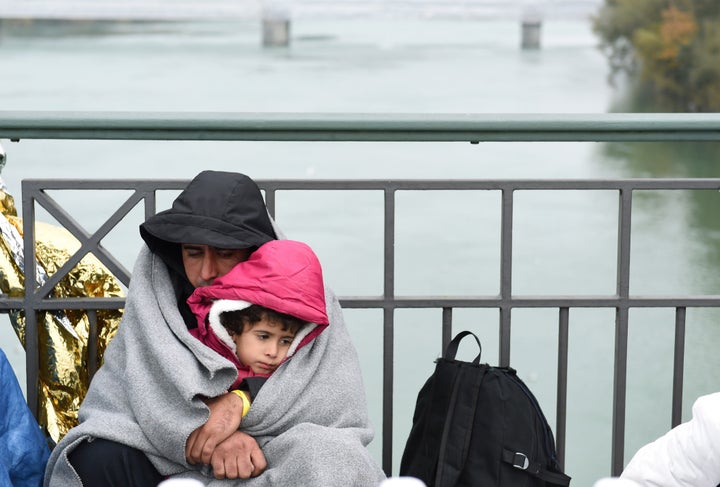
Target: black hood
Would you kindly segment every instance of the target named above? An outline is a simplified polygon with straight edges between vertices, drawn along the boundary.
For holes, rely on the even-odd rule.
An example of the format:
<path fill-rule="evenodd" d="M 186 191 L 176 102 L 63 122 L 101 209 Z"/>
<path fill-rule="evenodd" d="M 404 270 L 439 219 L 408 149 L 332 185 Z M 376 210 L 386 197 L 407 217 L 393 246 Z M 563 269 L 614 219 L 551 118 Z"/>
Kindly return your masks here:
<path fill-rule="evenodd" d="M 255 182 L 249 177 L 239 173 L 212 171 L 203 171 L 197 175 L 174 201 L 172 207 L 153 216 L 140 226 L 140 234 L 151 250 L 162 258 L 170 268 L 185 277 L 180 248 L 180 243 L 193 243 L 228 249 L 257 248 L 269 241 L 277 238 L 272 226 L 261 192 Z"/>

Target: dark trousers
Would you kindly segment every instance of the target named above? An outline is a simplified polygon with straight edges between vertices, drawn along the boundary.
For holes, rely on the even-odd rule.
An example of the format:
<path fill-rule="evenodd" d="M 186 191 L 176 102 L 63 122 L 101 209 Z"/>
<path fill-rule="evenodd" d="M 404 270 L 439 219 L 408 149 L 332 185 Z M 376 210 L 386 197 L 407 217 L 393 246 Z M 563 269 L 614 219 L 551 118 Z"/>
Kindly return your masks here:
<path fill-rule="evenodd" d="M 81 478 L 83 485 L 94 487 L 137 487 L 141 486 L 156 487 L 164 478 L 155 468 L 143 452 L 128 446 L 104 439 L 81 442 L 69 455 L 69 461 Z"/>

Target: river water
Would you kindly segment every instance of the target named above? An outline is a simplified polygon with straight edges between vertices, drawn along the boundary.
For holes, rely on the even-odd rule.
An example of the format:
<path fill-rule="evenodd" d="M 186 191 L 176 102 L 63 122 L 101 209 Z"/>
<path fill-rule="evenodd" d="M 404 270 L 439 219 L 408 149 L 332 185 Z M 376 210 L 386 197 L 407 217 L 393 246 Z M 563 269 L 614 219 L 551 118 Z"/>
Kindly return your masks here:
<path fill-rule="evenodd" d="M 624 110 L 623 94 L 607 84 L 608 67 L 585 18 L 546 20 L 539 51 L 520 50 L 520 24 L 515 20 L 305 18 L 293 23 L 291 48 L 262 49 L 258 21 L 13 27 L 0 40 L 0 105 L 3 110 L 139 110 L 168 111 L 460 113 L 599 113 Z M 23 178 L 190 178 L 202 168 L 242 171 L 256 178 L 543 178 L 717 177 L 718 147 L 711 144 L 490 143 L 477 145 L 446 143 L 338 143 L 35 141 L 1 142 L 9 156 L 1 177 L 18 200 Z M 514 282 L 515 294 L 613 294 L 618 196 L 599 192 L 541 192 L 516 196 Z M 401 294 L 494 294 L 498 292 L 498 195 L 478 193 L 451 194 L 400 195 L 398 205 L 396 293 Z M 636 197 L 633 216 L 632 294 L 718 294 L 720 254 L 717 192 L 666 192 Z M 277 219 L 289 237 L 309 242 L 320 255 L 329 281 L 339 295 L 380 295 L 382 251 L 380 199 L 376 194 L 279 196 Z M 609 474 L 614 314 L 608 310 L 571 310 L 567 470 L 579 486 Z M 627 455 L 669 427 L 673 310 L 646 310 L 631 313 Z M 397 466 L 411 420 L 415 397 L 439 352 L 439 312 L 414 310 L 397 312 L 395 462 Z M 538 396 L 552 424 L 555 414 L 556 311 L 524 310 L 513 312 L 512 363 Z M 719 389 L 720 378 L 707 372 L 719 368 L 717 313 L 689 311 L 684 414 L 698 395 Z M 349 310 L 346 315 L 361 356 L 373 422 L 381 428 L 381 321 L 378 313 Z M 497 312 L 464 310 L 455 314 L 456 329 L 472 328 L 484 341 L 483 361 L 497 362 Z M 106 244 L 129 269 L 140 245 L 136 230 L 141 215 L 136 213 L 107 239 Z M 57 195 L 90 230 L 110 207 L 103 194 L 84 197 Z M 24 384 L 23 351 L 6 325 L 0 328 L 0 342 Z M 379 459 L 380 443 L 372 445 Z"/>

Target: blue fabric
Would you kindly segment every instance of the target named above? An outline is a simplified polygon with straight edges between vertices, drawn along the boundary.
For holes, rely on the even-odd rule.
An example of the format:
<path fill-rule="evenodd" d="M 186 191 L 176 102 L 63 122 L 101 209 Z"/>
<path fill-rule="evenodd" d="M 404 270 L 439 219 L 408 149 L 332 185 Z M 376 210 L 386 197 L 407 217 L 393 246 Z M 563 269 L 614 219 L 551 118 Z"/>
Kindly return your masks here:
<path fill-rule="evenodd" d="M 41 485 L 45 468 L 50 452 L 47 444 L 41 432 L 38 424 L 27 406 L 19 384 L 12 368 L 3 350 L 0 349 L 0 487 L 35 487 Z"/>

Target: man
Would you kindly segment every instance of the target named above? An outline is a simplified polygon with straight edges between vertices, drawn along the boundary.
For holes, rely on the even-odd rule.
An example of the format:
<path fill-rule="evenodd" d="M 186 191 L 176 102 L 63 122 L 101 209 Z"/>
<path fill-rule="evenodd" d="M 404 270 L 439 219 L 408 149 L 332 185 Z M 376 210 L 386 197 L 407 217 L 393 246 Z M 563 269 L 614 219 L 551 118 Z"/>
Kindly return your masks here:
<path fill-rule="evenodd" d="M 198 324 L 186 301 L 196 287 L 211 284 L 261 245 L 278 237 L 257 185 L 242 174 L 205 171 L 194 178 L 169 209 L 154 216 L 139 227 L 146 246 L 137 259 L 119 332 L 106 351 L 104 366 L 96 373 L 79 413 L 79 424 L 57 445 L 47 465 L 46 485 L 117 485 L 155 485 L 168 476 L 194 477 L 209 485 L 233 485 L 233 479 L 244 479 L 242 485 L 376 485 L 384 476 L 365 448 L 372 438 L 357 357 L 344 325 L 337 298 L 328 291 L 329 331 L 280 367 L 255 395 L 250 413 L 241 422 L 242 402 L 237 395 L 224 393 L 238 375 L 234 365 L 203 345 L 188 330 Z"/>

